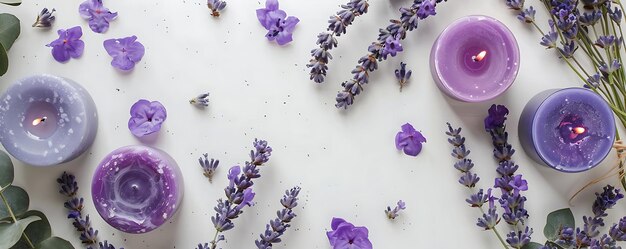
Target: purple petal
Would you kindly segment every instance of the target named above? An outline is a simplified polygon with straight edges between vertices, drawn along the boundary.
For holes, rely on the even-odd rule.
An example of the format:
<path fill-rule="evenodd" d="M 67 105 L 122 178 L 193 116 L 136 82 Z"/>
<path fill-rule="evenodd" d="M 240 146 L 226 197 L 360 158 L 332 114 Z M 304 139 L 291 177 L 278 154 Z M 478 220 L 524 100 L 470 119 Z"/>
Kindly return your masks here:
<path fill-rule="evenodd" d="M 404 146 L 403 150 L 406 155 L 415 156 L 416 156 L 421 152 L 422 148 L 422 144 L 418 142 L 419 143 L 410 143 L 405 146 Z"/>
<path fill-rule="evenodd" d="M 339 225 L 346 223 L 350 224 L 343 219 L 339 218 L 333 218 L 331 222 L 331 227 L 334 231 L 335 230 L 339 227 Z"/>
<path fill-rule="evenodd" d="M 103 33 L 107 31 L 109 27 L 109 23 L 105 18 L 99 17 L 94 17 L 90 19 L 89 20 L 89 26 L 91 30 L 97 33 Z"/>
<path fill-rule="evenodd" d="M 278 0 L 266 0 L 266 9 L 271 10 L 276 10 L 280 7 L 279 6 Z"/>
<path fill-rule="evenodd" d="M 130 60 L 129 59 L 128 57 L 124 56 L 117 56 L 112 58 L 114 59 L 111 61 L 111 65 L 114 67 L 124 71 L 128 71 L 134 68 L 135 64 L 135 63 Z"/>
<path fill-rule="evenodd" d="M 283 24 L 284 32 L 287 32 L 292 33 L 295 28 L 297 23 L 300 21 L 297 17 L 291 16 L 290 16 L 286 18 Z"/>
<path fill-rule="evenodd" d="M 93 0 L 87 0 L 79 5 L 79 13 L 82 18 L 87 19 L 91 18 L 92 15 L 90 11 L 95 8 L 102 5 L 101 1 Z"/>
<path fill-rule="evenodd" d="M 395 140 L 396 147 L 398 150 L 402 149 L 405 145 L 406 143 L 404 142 L 409 136 L 402 132 L 398 132 L 396 135 Z"/>
<path fill-rule="evenodd" d="M 58 46 L 52 46 L 52 54 L 54 59 L 59 62 L 65 62 L 69 60 L 70 58 L 69 52 L 62 46 L 64 45 L 60 45 Z"/>
<path fill-rule="evenodd" d="M 401 126 L 402 131 L 408 133 L 412 133 L 416 131 L 412 125 L 408 123 L 405 124 Z"/>
<path fill-rule="evenodd" d="M 81 56 L 84 50 L 85 45 L 83 41 L 81 40 L 76 40 L 69 43 L 68 44 L 69 48 L 67 50 L 72 58 L 77 58 Z"/>
<path fill-rule="evenodd" d="M 281 32 L 276 36 L 276 40 L 279 45 L 284 45 L 292 41 L 292 39 L 293 41 L 292 34 L 284 31 L 282 32 Z M 272 40 L 271 38 L 270 40 Z"/>
<path fill-rule="evenodd" d="M 227 179 L 232 180 L 236 178 L 240 173 L 241 172 L 241 168 L 238 166 L 234 166 L 229 169 L 229 172 L 227 176 Z"/>
<path fill-rule="evenodd" d="M 128 126 L 131 131 L 135 136 L 139 137 L 159 131 L 163 122 L 164 122 L 167 116 L 165 108 L 162 104 L 157 101 L 150 102 L 146 100 L 140 100 L 132 106 L 130 112 L 132 117 L 129 119 Z"/>
<path fill-rule="evenodd" d="M 76 40 L 81 38 L 83 33 L 82 34 L 82 29 L 80 26 L 76 26 L 65 30 L 65 39 L 70 40 Z"/>

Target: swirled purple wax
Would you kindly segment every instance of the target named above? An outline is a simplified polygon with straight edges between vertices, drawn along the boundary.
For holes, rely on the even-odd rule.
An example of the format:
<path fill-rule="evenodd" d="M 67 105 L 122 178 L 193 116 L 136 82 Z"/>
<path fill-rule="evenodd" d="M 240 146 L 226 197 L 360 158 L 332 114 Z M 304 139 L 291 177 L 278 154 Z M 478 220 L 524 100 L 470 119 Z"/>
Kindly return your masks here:
<path fill-rule="evenodd" d="M 71 161 L 83 153 L 93 142 L 97 133 L 98 123 L 97 111 L 94 102 L 88 92 L 80 85 L 70 80 L 56 76 L 43 74 L 25 78 L 18 81 L 7 89 L 0 98 L 0 141 L 6 150 L 17 159 L 28 164 L 38 166 L 46 166 L 55 165 Z"/>
<path fill-rule="evenodd" d="M 479 102 L 496 98 L 510 87 L 518 74 L 520 56 L 517 42 L 513 34 L 504 24 L 493 18 L 486 16 L 467 16 L 453 22 L 442 32 L 435 42 L 431 51 L 430 60 L 431 72 L 434 80 L 442 91 L 454 99 L 467 102 Z"/>
<path fill-rule="evenodd" d="M 98 166 L 93 176 L 92 189 L 92 195 L 94 203 L 99 214 L 105 221 L 118 230 L 129 233 L 144 233 L 158 228 L 174 215 L 179 207 L 183 196 L 183 181 L 182 174 L 176 163 L 167 153 L 154 148 L 136 145 L 119 148 L 107 155 Z"/>
<path fill-rule="evenodd" d="M 587 170 L 599 164 L 608 154 L 612 148 L 616 131 L 613 113 L 609 106 L 601 96 L 587 89 L 581 88 L 567 88 L 565 89 L 555 89 L 543 91 L 532 98 L 525 107 L 522 113 L 519 124 L 519 135 L 522 146 L 528 155 L 538 162 L 563 172 L 578 172 Z"/>

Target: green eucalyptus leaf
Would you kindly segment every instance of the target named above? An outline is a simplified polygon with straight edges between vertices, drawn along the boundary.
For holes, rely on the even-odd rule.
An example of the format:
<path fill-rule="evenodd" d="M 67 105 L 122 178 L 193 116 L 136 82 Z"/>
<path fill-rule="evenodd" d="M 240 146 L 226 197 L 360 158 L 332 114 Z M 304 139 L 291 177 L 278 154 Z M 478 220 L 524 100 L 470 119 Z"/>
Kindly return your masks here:
<path fill-rule="evenodd" d="M 58 237 L 52 237 L 43 241 L 35 246 L 35 249 L 74 249 L 73 245 L 68 241 Z"/>
<path fill-rule="evenodd" d="M 0 42 L 8 52 L 9 48 L 10 49 L 14 42 L 18 37 L 20 33 L 20 22 L 18 18 L 11 14 L 3 13 L 0 16 Z M 7 1 L 5 0 L 0 0 L 1 1 Z"/>
<path fill-rule="evenodd" d="M 51 229 L 50 224 L 46 216 L 42 212 L 35 210 L 30 210 L 20 216 L 23 218 L 33 216 L 41 218 L 27 226 L 26 230 L 24 232 L 27 236 L 33 245 L 36 245 L 51 237 Z M 31 248 L 23 236 L 11 249 Z"/>
<path fill-rule="evenodd" d="M 10 158 L 6 153 L 0 150 L 0 189 L 1 189 L 8 186 L 13 182 L 14 178 L 14 168 Z"/>
<path fill-rule="evenodd" d="M 554 249 L 563 249 L 565 248 L 555 243 L 548 241 L 547 241 L 545 245 L 549 247 L 547 248 Z"/>
<path fill-rule="evenodd" d="M 8 59 L 8 55 L 2 44 L 0 42 L 0 76 L 4 75 L 8 70 L 8 66 L 9 62 Z"/>
<path fill-rule="evenodd" d="M 537 249 L 542 247 L 542 245 L 538 243 L 534 242 L 531 242 L 527 244 L 523 247 L 520 249 Z"/>
<path fill-rule="evenodd" d="M 23 214 L 28 211 L 29 203 L 29 197 L 26 191 L 20 187 L 12 185 L 6 188 L 5 188 L 1 195 L 5 198 L 14 214 L 14 215 L 18 216 Z M 1 201 L 0 206 L 0 220 L 10 216 L 4 201 L 0 200 Z"/>
<path fill-rule="evenodd" d="M 9 248 L 19 241 L 22 236 L 23 232 L 29 224 L 36 221 L 40 219 L 39 217 L 35 216 L 31 216 L 26 218 L 18 220 L 14 223 L 0 223 L 0 248 Z"/>
<path fill-rule="evenodd" d="M 559 230 L 563 227 L 575 228 L 575 220 L 572 211 L 568 208 L 552 211 L 547 217 L 547 221 L 544 230 L 544 234 L 546 238 L 550 241 L 554 241 L 557 239 Z"/>
<path fill-rule="evenodd" d="M 0 3 L 8 5 L 17 6 L 19 6 L 22 2 L 22 0 L 0 0 Z"/>

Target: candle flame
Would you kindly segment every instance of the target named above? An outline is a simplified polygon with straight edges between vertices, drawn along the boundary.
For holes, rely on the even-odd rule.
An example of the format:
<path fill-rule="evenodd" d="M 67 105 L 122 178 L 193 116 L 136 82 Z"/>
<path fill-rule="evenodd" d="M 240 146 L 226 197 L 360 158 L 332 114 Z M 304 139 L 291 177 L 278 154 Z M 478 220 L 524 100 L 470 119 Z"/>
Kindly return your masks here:
<path fill-rule="evenodd" d="M 572 129 L 575 134 L 583 134 L 586 130 L 585 128 L 581 127 L 576 127 Z"/>
<path fill-rule="evenodd" d="M 43 118 L 38 118 L 34 120 L 33 119 L 32 125 L 35 126 L 39 125 L 41 123 L 45 122 L 47 118 L 48 117 L 41 117 Z"/>
<path fill-rule="evenodd" d="M 482 61 L 485 57 L 487 53 L 488 52 L 484 50 L 482 51 L 477 55 L 472 57 L 473 60 L 477 62 Z"/>

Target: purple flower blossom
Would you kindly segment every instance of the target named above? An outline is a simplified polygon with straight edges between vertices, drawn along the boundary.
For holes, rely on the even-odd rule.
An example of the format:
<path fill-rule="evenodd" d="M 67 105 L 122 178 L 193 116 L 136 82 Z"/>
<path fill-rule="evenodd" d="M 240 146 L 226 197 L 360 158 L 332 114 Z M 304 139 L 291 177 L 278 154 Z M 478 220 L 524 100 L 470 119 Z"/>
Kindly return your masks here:
<path fill-rule="evenodd" d="M 556 43 L 558 36 L 558 34 L 553 30 L 551 30 L 545 35 L 541 38 L 541 40 L 540 44 L 544 46 L 548 49 L 552 48 L 556 48 Z"/>
<path fill-rule="evenodd" d="M 209 94 L 207 91 L 207 93 L 203 93 L 199 94 L 197 97 L 192 98 L 189 102 L 191 104 L 201 108 L 206 107 L 209 105 L 209 101 L 208 96 L 209 98 Z"/>
<path fill-rule="evenodd" d="M 388 219 L 394 219 L 399 216 L 399 212 L 402 210 L 406 209 L 406 203 L 401 200 L 400 199 L 397 203 L 396 207 L 395 207 L 392 209 L 389 205 L 385 211 L 385 215 L 386 214 Z"/>
<path fill-rule="evenodd" d="M 602 63 L 602 65 L 600 65 L 599 70 L 606 76 L 607 76 L 618 70 L 621 66 L 621 64 L 619 60 L 615 58 L 611 64 L 607 66 L 606 64 Z"/>
<path fill-rule="evenodd" d="M 389 54 L 393 57 L 395 57 L 397 53 L 403 51 L 403 48 L 400 42 L 400 37 L 396 37 L 388 36 L 385 41 L 385 45 L 381 54 L 382 57 L 386 59 Z M 360 80 L 363 81 L 365 80 Z"/>
<path fill-rule="evenodd" d="M 60 28 L 58 31 L 59 38 L 58 38 L 45 46 L 52 47 L 52 54 L 55 60 L 59 62 L 65 62 L 72 58 L 77 58 L 81 56 L 84 50 L 85 43 L 80 39 L 82 35 L 82 30 L 80 26 L 76 26 L 65 30 Z"/>
<path fill-rule="evenodd" d="M 133 135 L 140 137 L 159 131 L 163 122 L 167 119 L 167 113 L 165 108 L 160 102 L 156 101 L 151 102 L 144 99 L 138 101 L 131 107 L 130 112 L 131 117 L 128 123 L 128 127 Z"/>
<path fill-rule="evenodd" d="M 601 19 L 602 15 L 603 14 L 599 11 L 595 10 L 594 11 L 588 12 L 586 12 L 580 15 L 579 20 L 579 22 L 583 25 L 587 26 L 591 26 Z"/>
<path fill-rule="evenodd" d="M 562 48 L 558 48 L 561 57 L 564 58 L 572 58 L 574 53 L 577 49 L 577 47 L 573 40 L 562 44 Z"/>
<path fill-rule="evenodd" d="M 204 176 L 208 178 L 210 183 L 211 181 L 212 183 L 212 178 L 219 164 L 219 160 L 216 160 L 212 158 L 209 161 L 207 153 L 203 154 L 204 157 L 204 161 L 202 157 L 198 158 L 199 163 L 202 168 L 204 172 Z"/>
<path fill-rule="evenodd" d="M 118 16 L 117 12 L 113 13 L 107 8 L 103 6 L 102 0 L 87 0 L 79 6 L 79 13 L 83 18 L 88 20 L 89 26 L 94 32 L 99 33 L 103 33 L 107 31 L 109 27 L 109 22 L 113 20 Z"/>
<path fill-rule="evenodd" d="M 111 64 L 112 66 L 121 70 L 127 71 L 133 69 L 136 63 L 140 61 L 144 55 L 145 51 L 144 46 L 140 42 L 136 41 L 138 37 L 134 36 L 117 39 L 109 39 L 104 41 L 103 45 L 109 55 L 113 57 Z"/>
<path fill-rule="evenodd" d="M 535 17 L 536 11 L 533 7 L 534 6 L 531 6 L 523 11 L 522 11 L 518 14 L 517 19 L 523 22 L 528 23 L 532 23 L 535 21 Z"/>
<path fill-rule="evenodd" d="M 598 47 L 605 48 L 607 48 L 615 44 L 616 40 L 616 37 L 612 35 L 607 35 L 609 36 L 600 36 L 596 42 L 595 43 Z"/>
<path fill-rule="evenodd" d="M 616 7 L 612 11 L 611 8 L 607 8 L 609 13 L 610 18 L 616 23 L 619 25 L 621 22 L 622 16 L 622 10 Z"/>
<path fill-rule="evenodd" d="M 44 28 L 48 28 L 52 26 L 52 22 L 55 20 L 55 16 L 53 14 L 55 11 L 54 7 L 50 12 L 47 8 L 43 8 L 41 12 L 38 15 L 34 24 L 32 24 L 32 27 Z"/>
<path fill-rule="evenodd" d="M 584 87 L 587 88 L 595 88 L 599 86 L 601 82 L 601 77 L 600 73 L 596 73 L 588 78 L 587 81 L 588 84 L 585 84 Z"/>
<path fill-rule="evenodd" d="M 515 175 L 508 183 L 511 188 L 516 191 L 527 191 L 528 189 L 527 181 L 522 178 L 522 175 Z"/>
<path fill-rule="evenodd" d="M 403 86 L 407 83 L 411 76 L 412 72 L 411 70 L 406 71 L 406 64 L 402 62 L 400 64 L 400 68 L 395 70 L 395 75 L 400 84 L 400 91 L 402 91 Z"/>
<path fill-rule="evenodd" d="M 509 8 L 516 10 L 521 10 L 523 8 L 524 4 L 524 0 L 506 0 L 506 5 L 510 7 Z"/>
<path fill-rule="evenodd" d="M 506 242 L 511 246 L 514 248 L 522 248 L 529 243 L 530 243 L 532 232 L 533 234 L 533 229 L 529 229 L 529 227 L 526 227 L 524 231 L 516 231 L 518 232 L 512 231 L 506 235 L 508 236 L 507 237 Z"/>
<path fill-rule="evenodd" d="M 277 218 L 270 220 L 269 224 L 266 225 L 266 229 L 264 233 L 260 235 L 260 240 L 256 240 L 255 243 L 258 249 L 271 249 L 274 243 L 278 243 L 282 241 L 280 237 L 285 233 L 287 228 L 291 226 L 290 223 L 292 219 L 296 217 L 296 214 L 292 211 L 297 205 L 298 195 L 300 191 L 300 187 L 295 187 L 291 189 L 286 191 L 285 190 L 285 194 L 281 200 L 281 204 L 284 208 L 277 212 Z"/>
<path fill-rule="evenodd" d="M 399 150 L 403 150 L 405 154 L 412 156 L 417 156 L 421 152 L 422 148 L 422 143 L 426 143 L 426 138 L 418 131 L 416 131 L 412 125 L 408 123 L 401 126 L 402 131 L 397 133 L 395 139 L 396 148 Z"/>
<path fill-rule="evenodd" d="M 424 19 L 428 17 L 428 16 L 432 16 L 436 15 L 436 6 L 433 0 L 425 0 L 423 1 L 422 1 L 420 6 L 416 13 L 416 16 L 420 19 Z"/>
<path fill-rule="evenodd" d="M 613 225 L 610 229 L 609 234 L 614 240 L 619 241 L 626 241 L 626 217 L 624 217 L 620 219 L 619 223 Z"/>
<path fill-rule="evenodd" d="M 466 202 L 470 204 L 471 207 L 482 207 L 484 203 L 488 202 L 490 197 L 492 197 L 491 193 L 492 189 L 490 187 L 485 195 L 483 189 L 479 189 L 479 191 L 475 194 L 470 195 L 470 198 L 466 199 Z"/>
<path fill-rule="evenodd" d="M 292 41 L 292 33 L 296 25 L 299 21 L 298 17 L 291 16 L 287 17 L 287 15 L 285 11 L 278 9 L 279 5 L 278 0 L 266 0 L 266 7 L 261 9 L 256 10 L 258 20 L 268 32 L 265 36 L 271 41 L 277 40 L 275 41 L 280 45 L 284 45 Z"/>
<path fill-rule="evenodd" d="M 493 229 L 499 222 L 500 220 L 498 217 L 494 203 L 494 199 L 490 196 L 488 197 L 489 207 L 487 213 L 483 213 L 483 216 L 477 220 L 477 224 L 476 225 L 487 230 Z"/>
<path fill-rule="evenodd" d="M 208 8 L 212 11 L 211 15 L 215 17 L 219 17 L 220 15 L 220 11 L 224 9 L 225 8 L 227 4 L 225 1 L 221 0 L 207 0 L 207 4 Z"/>
<path fill-rule="evenodd" d="M 340 218 L 333 218 L 331 225 L 332 231 L 327 232 L 327 236 L 329 240 L 331 246 L 335 249 L 373 249 L 372 243 L 368 240 L 368 229 L 365 227 L 356 227 L 352 224 Z"/>
<path fill-rule="evenodd" d="M 505 122 L 507 118 L 505 116 L 509 114 L 509 110 L 503 105 L 495 105 L 495 104 L 490 107 L 488 111 L 488 115 L 484 120 L 484 125 L 486 130 L 489 130 L 499 128 L 504 126 L 504 122 Z"/>
<path fill-rule="evenodd" d="M 603 193 L 596 193 L 596 199 L 592 206 L 593 213 L 598 216 L 604 213 L 609 209 L 613 207 L 620 199 L 624 198 L 624 195 L 620 193 L 620 189 L 616 189 L 612 186 L 608 185 L 603 188 Z"/>

